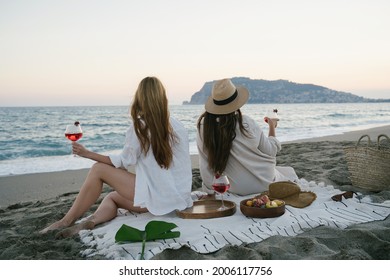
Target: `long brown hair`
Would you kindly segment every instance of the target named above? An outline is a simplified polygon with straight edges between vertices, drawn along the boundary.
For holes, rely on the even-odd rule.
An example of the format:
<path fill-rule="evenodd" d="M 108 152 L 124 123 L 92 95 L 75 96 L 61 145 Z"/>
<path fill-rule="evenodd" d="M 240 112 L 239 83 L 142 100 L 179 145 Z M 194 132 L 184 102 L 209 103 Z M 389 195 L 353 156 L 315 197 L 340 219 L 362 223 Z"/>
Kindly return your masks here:
<path fill-rule="evenodd" d="M 145 77 L 140 83 L 135 94 L 131 109 L 131 116 L 133 120 L 136 134 L 141 144 L 141 148 L 145 156 L 151 146 L 155 158 L 160 167 L 168 170 L 173 158 L 172 144 L 176 138 L 169 120 L 170 116 L 168 108 L 168 102 L 165 89 L 160 80 L 155 77 Z"/>
<path fill-rule="evenodd" d="M 239 109 L 233 113 L 222 115 L 217 115 L 205 112 L 199 117 L 197 127 L 200 132 L 202 120 L 203 120 L 203 148 L 207 154 L 209 168 L 216 174 L 222 174 L 226 168 L 233 142 L 236 136 L 236 126 L 238 123 L 241 133 L 248 137 L 249 134 L 243 123 L 241 111 Z"/>

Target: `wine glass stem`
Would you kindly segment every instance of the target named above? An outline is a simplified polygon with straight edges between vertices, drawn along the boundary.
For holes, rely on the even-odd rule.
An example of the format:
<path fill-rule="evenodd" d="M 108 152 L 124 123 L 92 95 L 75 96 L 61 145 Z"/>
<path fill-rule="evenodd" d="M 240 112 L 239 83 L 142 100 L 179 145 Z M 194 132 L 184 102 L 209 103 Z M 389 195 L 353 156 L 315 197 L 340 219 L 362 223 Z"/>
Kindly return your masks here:
<path fill-rule="evenodd" d="M 77 155 L 73 153 L 73 146 L 71 146 L 71 155 L 74 157 L 79 157 Z M 73 140 L 72 143 L 74 142 Z"/>
<path fill-rule="evenodd" d="M 223 193 L 221 193 L 221 198 L 222 204 L 221 208 L 224 209 L 225 208 L 224 203 L 223 197 Z"/>

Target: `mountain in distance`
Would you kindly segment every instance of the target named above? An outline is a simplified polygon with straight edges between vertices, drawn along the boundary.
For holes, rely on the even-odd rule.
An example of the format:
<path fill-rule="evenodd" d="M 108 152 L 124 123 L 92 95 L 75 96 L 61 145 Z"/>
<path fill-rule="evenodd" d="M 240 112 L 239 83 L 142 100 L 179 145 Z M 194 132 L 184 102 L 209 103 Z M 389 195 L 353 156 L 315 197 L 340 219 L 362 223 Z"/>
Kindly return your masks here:
<path fill-rule="evenodd" d="M 332 90 L 328 88 L 311 84 L 300 84 L 285 80 L 278 80 L 272 81 L 260 79 L 252 79 L 244 77 L 235 77 L 230 80 L 237 86 L 241 85 L 247 88 L 250 94 L 248 104 L 286 103 L 351 103 L 374 102 L 390 102 L 390 99 L 373 99 L 361 97 L 350 93 Z M 182 105 L 191 104 L 204 104 L 211 93 L 212 86 L 215 81 L 206 82 L 202 88 L 197 92 L 193 94 L 190 101 L 184 101 Z"/>

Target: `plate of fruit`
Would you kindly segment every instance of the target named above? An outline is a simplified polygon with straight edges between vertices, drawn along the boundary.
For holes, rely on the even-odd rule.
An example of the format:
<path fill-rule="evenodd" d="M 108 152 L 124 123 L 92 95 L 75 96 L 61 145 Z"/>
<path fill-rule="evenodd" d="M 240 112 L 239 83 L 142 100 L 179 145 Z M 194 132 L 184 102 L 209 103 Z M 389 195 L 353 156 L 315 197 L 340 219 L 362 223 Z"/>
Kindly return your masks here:
<path fill-rule="evenodd" d="M 240 203 L 240 210 L 245 216 L 257 218 L 268 218 L 277 217 L 283 215 L 285 211 L 285 201 L 278 199 L 271 200 L 267 195 L 263 194 L 255 197 L 243 200 Z"/>

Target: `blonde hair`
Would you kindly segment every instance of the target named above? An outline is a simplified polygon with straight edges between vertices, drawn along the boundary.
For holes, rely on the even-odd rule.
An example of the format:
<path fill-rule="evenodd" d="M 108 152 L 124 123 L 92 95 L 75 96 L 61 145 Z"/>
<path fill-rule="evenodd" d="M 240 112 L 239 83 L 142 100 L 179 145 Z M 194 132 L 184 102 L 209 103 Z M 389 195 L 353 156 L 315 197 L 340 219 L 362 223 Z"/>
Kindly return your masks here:
<path fill-rule="evenodd" d="M 168 169 L 172 161 L 173 157 L 172 144 L 176 139 L 169 119 L 170 117 L 168 107 L 168 102 L 165 89 L 160 80 L 155 77 L 146 77 L 139 84 L 135 94 L 131 108 L 131 116 L 133 120 L 136 134 L 140 142 L 142 151 L 146 155 L 151 146 L 154 157 L 161 168 Z"/>

